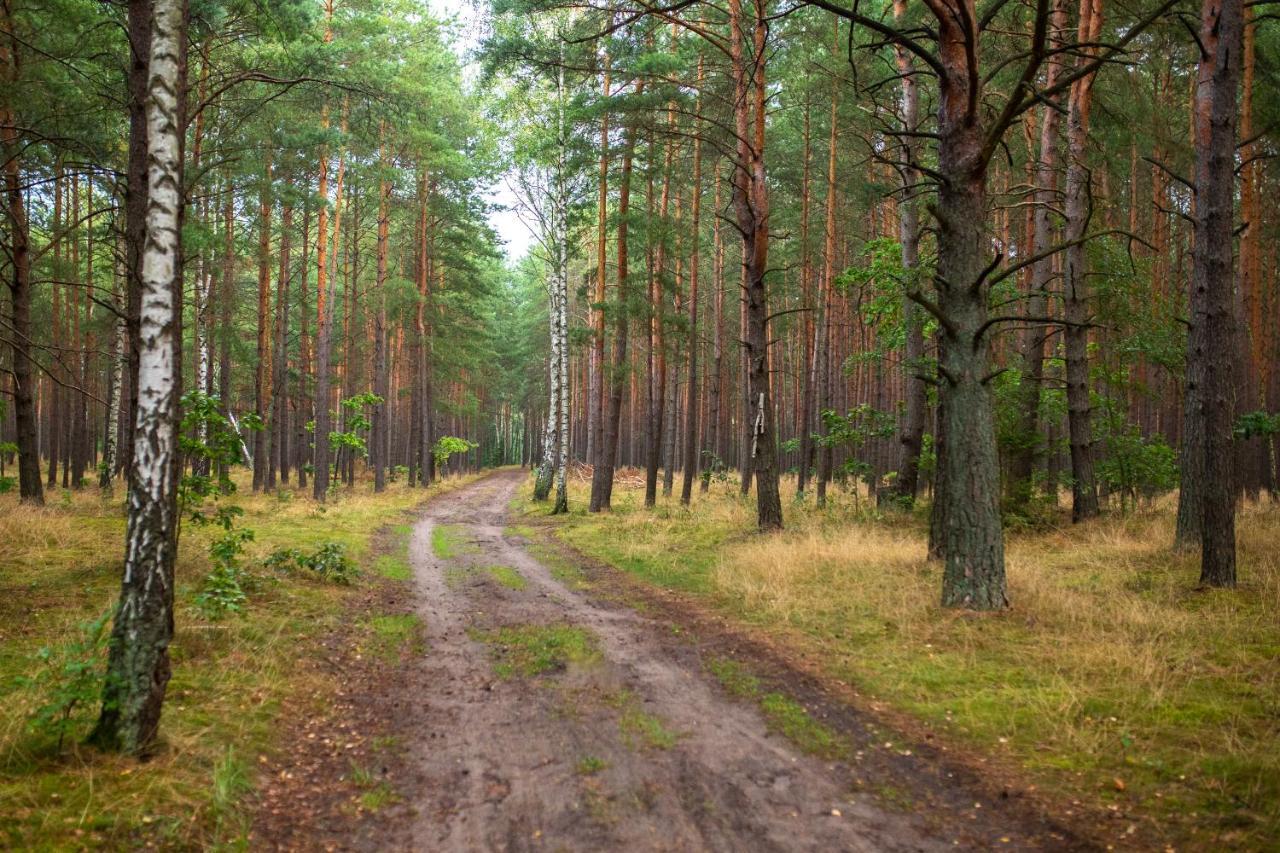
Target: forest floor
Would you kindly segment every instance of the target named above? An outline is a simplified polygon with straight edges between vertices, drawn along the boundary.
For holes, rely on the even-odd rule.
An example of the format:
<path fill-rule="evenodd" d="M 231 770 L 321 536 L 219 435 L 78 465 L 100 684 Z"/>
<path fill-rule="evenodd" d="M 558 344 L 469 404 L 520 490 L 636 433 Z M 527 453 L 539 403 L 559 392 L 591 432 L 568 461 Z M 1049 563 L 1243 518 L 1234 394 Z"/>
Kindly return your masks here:
<path fill-rule="evenodd" d="M 157 755 L 141 765 L 77 746 L 92 721 L 98 687 L 76 675 L 103 649 L 83 629 L 116 595 L 123 519 L 119 501 L 73 491 L 43 510 L 0 504 L 0 846 L 19 849 L 261 849 L 590 850 L 1273 849 L 1280 826 L 1280 670 L 1280 515 L 1271 507 L 1246 507 L 1240 522 L 1241 589 L 1209 593 L 1194 588 L 1194 557 L 1169 554 L 1169 507 L 1161 504 L 1078 528 L 1050 524 L 1009 532 L 1010 612 L 988 616 L 956 615 L 937 606 L 937 568 L 923 561 L 922 516 L 881 516 L 862 499 L 836 491 L 825 509 L 792 502 L 785 534 L 763 537 L 752 532 L 752 500 L 724 481 L 684 509 L 667 497 L 648 510 L 632 477 L 621 477 L 611 515 L 588 515 L 577 499 L 569 516 L 551 517 L 529 499 L 530 477 L 510 469 L 418 490 L 395 484 L 381 495 L 339 488 L 325 507 L 282 493 L 235 496 L 256 536 L 244 558 L 250 594 L 242 613 L 211 620 L 194 609 L 211 533 L 186 528 L 179 560 L 174 672 Z M 273 569 L 264 559 L 284 546 L 309 551 L 337 541 L 365 571 L 350 587 Z M 41 707 L 61 709 L 65 724 L 41 718 Z"/>
<path fill-rule="evenodd" d="M 382 704 L 381 739 L 397 746 L 377 771 L 387 788 L 382 818 L 354 833 L 344 820 L 349 798 L 338 788 L 328 794 L 315 780 L 340 774 L 347 759 L 338 729 L 301 736 L 299 749 L 273 771 L 265 796 L 270 806 L 255 822 L 251 844 L 288 848 L 476 850 L 794 850 L 1093 849 L 1093 839 L 1046 815 L 1041 804 L 931 744 L 928 737 L 907 737 L 844 702 L 766 643 L 697 607 L 681 605 L 613 570 L 565 551 L 519 522 L 525 474 L 507 470 L 432 503 L 407 543 L 419 593 L 416 613 L 425 623 L 422 654 L 397 683 L 367 694 L 359 682 L 345 692 L 356 712 L 339 716 L 348 723 Z M 387 696 L 406 689 L 392 710 Z"/>

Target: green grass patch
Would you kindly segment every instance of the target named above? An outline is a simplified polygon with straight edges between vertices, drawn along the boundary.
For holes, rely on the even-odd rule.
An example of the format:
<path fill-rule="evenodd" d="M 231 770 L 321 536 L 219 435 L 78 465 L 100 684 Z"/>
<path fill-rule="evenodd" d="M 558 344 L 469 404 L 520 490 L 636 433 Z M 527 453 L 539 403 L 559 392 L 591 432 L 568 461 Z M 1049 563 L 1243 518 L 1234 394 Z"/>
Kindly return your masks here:
<path fill-rule="evenodd" d="M 401 798 L 393 788 L 386 782 L 381 782 L 361 794 L 359 798 L 359 804 L 365 811 L 376 812 L 388 806 L 399 802 Z"/>
<path fill-rule="evenodd" d="M 598 773 L 605 769 L 609 766 L 605 760 L 596 756 L 588 755 L 579 759 L 576 765 L 576 771 L 579 775 L 588 776 Z"/>
<path fill-rule="evenodd" d="M 396 581 L 408 581 L 412 576 L 412 570 L 407 558 L 397 555 L 385 554 L 380 556 L 375 560 L 374 569 L 381 577 Z"/>
<path fill-rule="evenodd" d="M 619 718 L 619 728 L 629 748 L 633 749 L 671 749 L 679 739 L 679 733 L 668 728 L 659 717 L 644 711 L 636 701 L 629 701 L 623 708 Z"/>
<path fill-rule="evenodd" d="M 478 553 L 479 549 L 468 537 L 467 528 L 463 525 L 450 524 L 434 526 L 432 530 L 432 546 L 433 552 L 437 558 L 448 560 L 467 555 Z"/>
<path fill-rule="evenodd" d="M 422 648 L 421 634 L 423 623 L 420 617 L 415 614 L 376 615 L 368 622 L 372 635 L 372 652 L 384 660 L 393 661 L 402 660 Z"/>
<path fill-rule="evenodd" d="M 547 568 L 552 576 L 571 589 L 584 589 L 590 586 L 583 569 L 573 562 L 557 548 L 535 540 L 531 540 L 526 549 L 531 556 Z"/>
<path fill-rule="evenodd" d="M 805 752 L 829 760 L 845 758 L 849 753 L 848 743 L 840 734 L 812 718 L 805 708 L 794 700 L 779 693 L 770 693 L 760 698 L 760 705 L 769 727 L 785 736 Z"/>
<path fill-rule="evenodd" d="M 759 679 L 749 672 L 743 664 L 728 658 L 714 658 L 706 661 L 706 667 L 729 693 L 740 698 L 752 699 L 757 698 L 760 692 L 760 684 Z"/>
<path fill-rule="evenodd" d="M 471 637 L 490 646 L 494 664 L 494 672 L 499 678 L 532 677 L 547 673 L 562 671 L 572 665 L 588 665 L 600 660 L 600 653 L 594 637 L 585 629 L 562 624 L 547 625 L 525 625 L 501 628 L 493 631 L 471 630 Z"/>
<path fill-rule="evenodd" d="M 518 571 L 511 567 L 500 565 L 486 566 L 483 571 L 498 584 L 512 590 L 519 591 L 524 590 L 527 586 L 527 581 Z"/>

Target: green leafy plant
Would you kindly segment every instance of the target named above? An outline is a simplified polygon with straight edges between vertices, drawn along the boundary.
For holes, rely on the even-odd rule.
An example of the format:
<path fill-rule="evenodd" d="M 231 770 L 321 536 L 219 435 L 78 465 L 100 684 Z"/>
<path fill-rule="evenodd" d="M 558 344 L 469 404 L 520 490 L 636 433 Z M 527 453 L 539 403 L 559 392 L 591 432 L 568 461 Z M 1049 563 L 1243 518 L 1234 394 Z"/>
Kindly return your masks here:
<path fill-rule="evenodd" d="M 478 447 L 477 443 L 453 436 L 443 436 L 432 446 L 432 453 L 438 466 L 443 466 L 454 453 L 465 453 Z"/>
<path fill-rule="evenodd" d="M 19 449 L 16 443 L 12 442 L 0 442 L 0 479 L 13 479 L 3 477 L 8 460 L 18 453 Z M 10 490 L 5 488 L 0 483 L 0 493 Z M 13 488 L 11 484 L 8 488 Z"/>
<path fill-rule="evenodd" d="M 362 393 L 343 400 L 341 406 L 347 412 L 345 420 L 346 431 L 330 431 L 329 436 L 330 447 L 335 453 L 345 448 L 360 458 L 367 454 L 367 446 L 366 435 L 373 425 L 366 411 L 385 402 L 381 396 L 371 393 Z"/>
<path fill-rule="evenodd" d="M 345 547 L 342 543 L 330 542 L 324 544 L 314 553 L 305 559 L 305 567 L 314 572 L 326 581 L 344 585 L 350 584 L 359 574 L 358 566 L 345 553 Z"/>
<path fill-rule="evenodd" d="M 296 548 L 278 549 L 266 558 L 263 562 L 265 566 L 274 570 L 288 573 L 297 570 L 312 571 L 325 581 L 348 586 L 360 574 L 358 565 L 345 554 L 345 547 L 342 543 L 327 542 L 309 556 Z"/>
<path fill-rule="evenodd" d="M 108 609 L 95 619 L 80 623 L 78 632 L 61 645 L 41 647 L 34 657 L 34 674 L 16 679 L 19 686 L 42 693 L 45 701 L 34 710 L 29 719 L 30 729 L 39 736 L 56 737 L 59 752 L 66 736 L 77 725 L 76 712 L 83 707 L 93 708 L 102 694 L 107 628 L 113 612 Z"/>
<path fill-rule="evenodd" d="M 846 478 L 868 480 L 873 471 L 870 464 L 857 458 L 857 452 L 870 438 L 892 436 L 896 429 L 896 417 L 891 413 L 882 411 L 864 403 L 842 415 L 832 410 L 823 410 L 820 415 L 826 429 L 824 435 L 814 435 L 818 447 L 844 447 L 849 453 L 839 473 Z M 853 491 L 856 503 L 858 496 L 856 487 Z"/>
<path fill-rule="evenodd" d="M 1255 411 L 1240 416 L 1234 427 L 1234 434 L 1239 439 L 1246 440 L 1258 437 L 1270 437 L 1280 433 L 1280 412 L 1271 415 L 1264 411 Z"/>

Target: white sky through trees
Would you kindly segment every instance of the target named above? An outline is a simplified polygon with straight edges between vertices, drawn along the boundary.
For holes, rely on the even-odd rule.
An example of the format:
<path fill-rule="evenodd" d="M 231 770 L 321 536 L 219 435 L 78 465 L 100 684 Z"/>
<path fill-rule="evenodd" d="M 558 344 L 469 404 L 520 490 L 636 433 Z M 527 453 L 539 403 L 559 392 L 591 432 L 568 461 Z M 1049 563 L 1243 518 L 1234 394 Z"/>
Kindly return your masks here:
<path fill-rule="evenodd" d="M 452 28 L 455 37 L 452 43 L 464 66 L 464 79 L 470 83 L 475 80 L 477 69 L 474 55 L 487 28 L 482 8 L 473 0 L 425 0 L 436 17 L 444 20 L 455 19 L 458 25 Z M 516 209 L 516 199 L 504 180 L 499 179 L 485 193 L 486 200 L 496 207 L 488 214 L 488 221 L 496 232 L 510 261 L 518 260 L 527 253 L 535 239 L 531 225 L 524 220 Z"/>

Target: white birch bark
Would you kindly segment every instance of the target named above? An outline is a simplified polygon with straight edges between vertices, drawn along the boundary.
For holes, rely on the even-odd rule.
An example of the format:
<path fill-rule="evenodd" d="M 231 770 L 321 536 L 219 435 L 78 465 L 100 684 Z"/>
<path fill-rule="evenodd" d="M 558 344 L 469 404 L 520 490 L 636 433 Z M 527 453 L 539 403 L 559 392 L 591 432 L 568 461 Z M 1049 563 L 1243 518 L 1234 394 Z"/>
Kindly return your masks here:
<path fill-rule="evenodd" d="M 556 500 L 553 510 L 555 514 L 568 512 L 567 487 L 567 475 L 569 444 L 569 372 L 568 321 L 568 190 L 566 170 L 566 143 L 564 59 L 564 43 L 561 39 L 561 58 L 557 80 L 557 109 L 558 137 L 555 187 L 553 235 L 556 261 L 554 281 L 557 297 L 557 349 L 559 354 L 557 387 L 559 392 L 558 414 L 559 418 L 556 464 Z"/>
<path fill-rule="evenodd" d="M 112 303 L 115 310 L 115 321 L 108 389 L 108 414 L 105 432 L 99 486 L 104 493 L 110 494 L 118 462 L 117 436 L 120 417 L 124 364 L 128 356 L 128 334 L 125 316 L 123 288 L 127 275 L 124 266 L 124 251 L 122 245 L 118 250 L 112 296 Z"/>
<path fill-rule="evenodd" d="M 120 603 L 115 616 L 102 715 L 93 739 L 102 746 L 133 753 L 145 750 L 155 738 L 170 670 L 168 648 L 173 632 L 173 570 L 177 540 L 176 493 L 177 399 L 179 394 L 176 284 L 181 258 L 182 157 L 179 90 L 185 10 L 182 0 L 154 0 L 146 109 L 149 199 L 141 258 L 141 303 L 138 396 L 126 541 L 126 556 Z"/>

